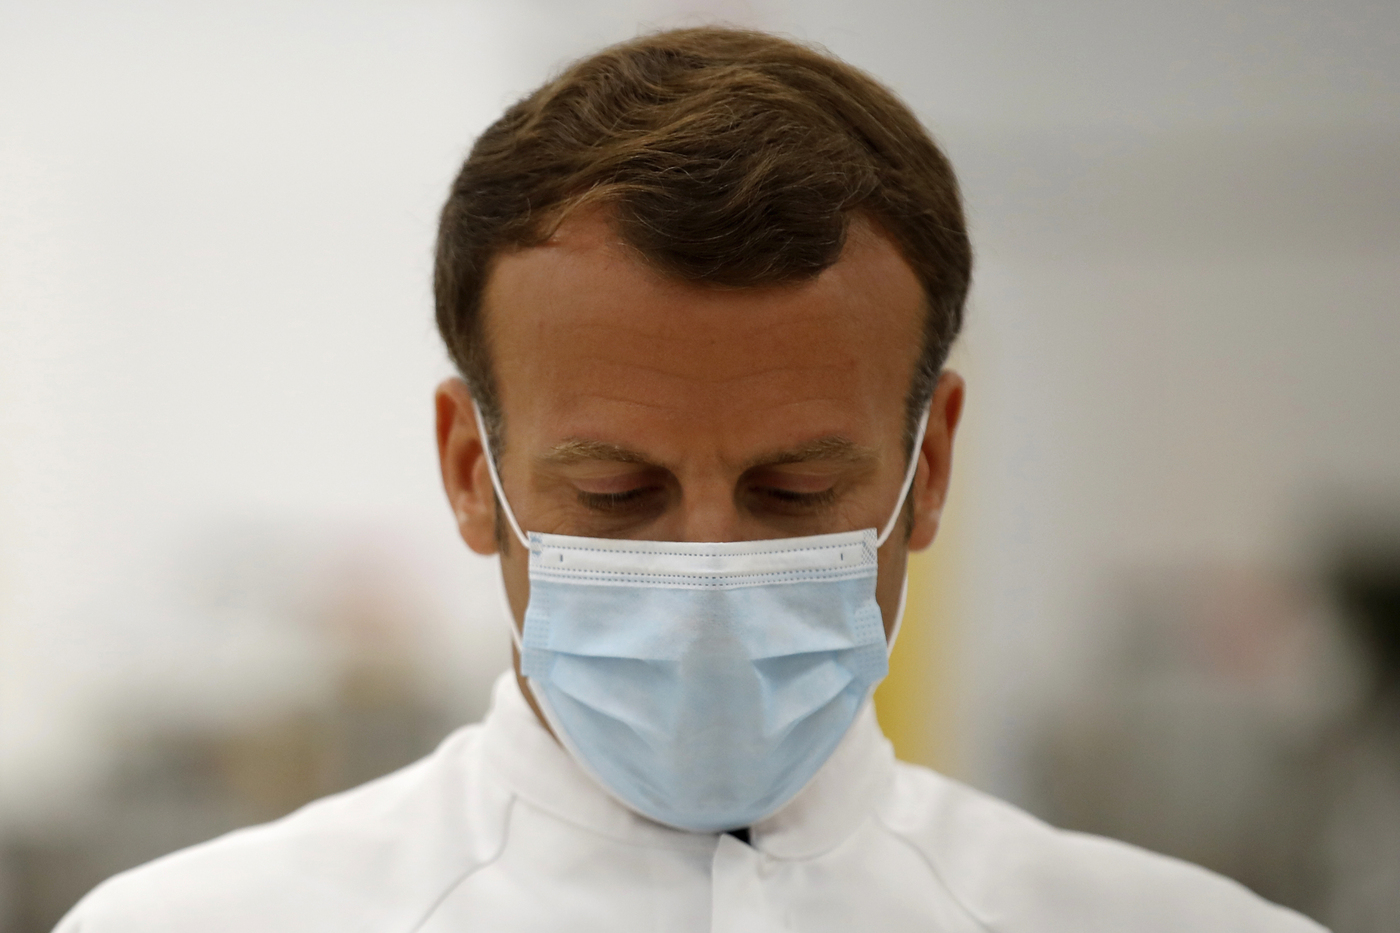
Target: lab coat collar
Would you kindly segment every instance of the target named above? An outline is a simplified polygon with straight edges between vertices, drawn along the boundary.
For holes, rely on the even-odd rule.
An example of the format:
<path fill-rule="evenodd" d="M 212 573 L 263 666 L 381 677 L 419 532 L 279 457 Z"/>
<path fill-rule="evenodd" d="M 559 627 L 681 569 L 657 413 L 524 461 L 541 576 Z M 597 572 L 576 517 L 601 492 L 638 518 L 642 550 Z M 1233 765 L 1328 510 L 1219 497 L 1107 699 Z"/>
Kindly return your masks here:
<path fill-rule="evenodd" d="M 668 827 L 635 813 L 605 792 L 573 759 L 538 720 L 522 694 L 513 672 L 507 671 L 495 682 L 491 709 L 484 720 L 483 748 L 488 765 L 519 797 L 562 820 L 619 841 L 663 848 L 713 850 L 718 838 L 715 834 L 692 833 Z M 812 858 L 835 847 L 869 817 L 886 794 L 894 773 L 893 753 L 877 724 L 869 701 L 840 744 L 811 782 L 784 808 L 751 826 L 750 843 L 763 854 L 782 859 Z"/>

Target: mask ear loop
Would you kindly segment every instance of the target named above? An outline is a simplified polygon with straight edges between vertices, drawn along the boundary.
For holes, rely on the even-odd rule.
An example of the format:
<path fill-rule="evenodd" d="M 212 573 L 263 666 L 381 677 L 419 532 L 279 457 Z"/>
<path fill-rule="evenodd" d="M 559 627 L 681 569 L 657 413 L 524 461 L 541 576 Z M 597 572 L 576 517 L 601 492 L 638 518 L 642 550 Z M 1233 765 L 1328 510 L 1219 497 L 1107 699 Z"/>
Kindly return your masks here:
<path fill-rule="evenodd" d="M 511 636 L 512 641 L 517 652 L 523 652 L 522 636 L 515 622 L 514 614 L 505 585 L 503 574 L 498 573 L 495 575 L 497 592 L 503 618 Z"/>
<path fill-rule="evenodd" d="M 876 543 L 877 548 L 883 545 L 891 535 L 898 521 L 903 506 L 916 474 L 922 444 L 930 415 L 930 408 L 926 407 L 921 417 L 916 431 L 913 448 L 899 496 L 894 508 Z"/>
<path fill-rule="evenodd" d="M 528 551 L 530 545 L 527 537 L 523 532 L 515 517 L 504 492 L 497 468 L 489 437 L 484 424 L 484 420 L 477 402 L 473 398 L 472 403 L 475 418 L 486 459 L 489 475 L 497 498 L 516 537 Z"/>
<path fill-rule="evenodd" d="M 474 416 L 488 467 L 488 471 L 497 500 L 504 512 L 509 524 L 518 540 L 528 550 L 530 546 L 528 540 L 517 521 L 505 495 L 497 469 L 489 438 L 480 409 L 474 398 L 472 402 Z M 515 622 L 514 614 L 505 586 L 503 574 L 496 574 L 498 596 L 506 624 L 517 652 L 523 651 L 521 635 Z"/>
<path fill-rule="evenodd" d="M 878 537 L 876 547 L 882 546 L 891 535 L 895 527 L 916 474 L 922 444 L 930 415 L 930 407 L 926 407 L 920 419 L 916 432 L 913 448 L 899 497 L 892 514 Z M 907 568 L 903 580 L 893 629 L 888 640 L 887 653 L 892 653 L 904 620 L 908 591 L 908 575 Z"/>
<path fill-rule="evenodd" d="M 901 630 L 905 615 L 908 591 L 908 575 L 906 571 L 901 587 L 899 601 L 897 607 L 895 623 L 888 639 L 887 648 L 887 656 L 892 655 L 897 639 Z"/>

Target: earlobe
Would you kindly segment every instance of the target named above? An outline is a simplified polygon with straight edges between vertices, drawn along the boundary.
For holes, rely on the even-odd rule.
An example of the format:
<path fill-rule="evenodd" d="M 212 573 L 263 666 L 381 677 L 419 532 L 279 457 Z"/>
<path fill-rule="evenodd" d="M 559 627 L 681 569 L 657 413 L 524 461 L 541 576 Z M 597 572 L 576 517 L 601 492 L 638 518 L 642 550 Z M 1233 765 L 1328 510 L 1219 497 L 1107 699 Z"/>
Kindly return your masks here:
<path fill-rule="evenodd" d="M 912 520 L 908 542 L 909 551 L 921 551 L 928 547 L 936 536 L 941 515 L 941 499 L 935 502 L 931 494 L 930 479 L 932 472 L 929 467 L 927 452 L 921 452 L 919 464 L 910 494 L 913 499 Z"/>
<path fill-rule="evenodd" d="M 914 503 L 913 525 L 909 540 L 909 550 L 922 550 L 932 543 L 937 533 L 950 482 L 953 443 L 961 415 L 965 388 L 964 380 L 955 372 L 946 369 L 940 376 L 930 407 L 930 417 L 920 453 L 920 461 L 911 493 Z"/>

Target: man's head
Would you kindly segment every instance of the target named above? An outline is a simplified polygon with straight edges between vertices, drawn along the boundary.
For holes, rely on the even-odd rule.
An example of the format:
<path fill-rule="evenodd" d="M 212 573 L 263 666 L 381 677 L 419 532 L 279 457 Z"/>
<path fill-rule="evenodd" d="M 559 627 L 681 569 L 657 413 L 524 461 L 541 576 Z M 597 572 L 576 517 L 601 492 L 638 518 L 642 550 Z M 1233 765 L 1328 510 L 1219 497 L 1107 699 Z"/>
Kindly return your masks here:
<path fill-rule="evenodd" d="M 477 141 L 443 211 L 435 280 L 439 328 L 467 383 L 445 383 L 438 395 L 438 430 L 446 486 L 467 543 L 480 552 L 497 550 L 499 522 L 467 393 L 482 407 L 511 503 L 526 530 L 668 540 L 734 540 L 822 533 L 876 525 L 894 508 L 917 416 L 934 401 L 905 531 L 881 563 L 880 602 L 892 616 L 907 544 L 927 545 L 937 525 L 961 399 L 961 381 L 940 369 L 959 327 L 972 263 L 956 185 L 949 165 L 911 113 L 887 89 L 839 61 L 784 40 L 751 32 L 705 29 L 650 35 L 587 58 L 513 107 Z M 518 616 L 527 594 L 523 562 L 505 546 L 502 562 Z"/>
<path fill-rule="evenodd" d="M 961 322 L 972 257 L 953 170 L 913 115 L 892 93 L 855 68 L 795 43 L 760 33 L 713 28 L 659 33 L 613 47 L 576 64 L 511 108 L 479 138 L 456 181 L 442 214 L 435 278 L 438 325 L 451 355 L 476 397 L 494 437 L 500 433 L 501 418 L 482 301 L 493 262 L 503 253 L 544 243 L 564 218 L 585 207 L 607 206 L 621 239 L 643 260 L 677 279 L 729 289 L 789 284 L 811 279 L 837 260 L 853 219 L 873 221 L 892 239 L 921 282 L 927 303 L 919 360 L 910 385 L 910 425 L 928 396 Z"/>

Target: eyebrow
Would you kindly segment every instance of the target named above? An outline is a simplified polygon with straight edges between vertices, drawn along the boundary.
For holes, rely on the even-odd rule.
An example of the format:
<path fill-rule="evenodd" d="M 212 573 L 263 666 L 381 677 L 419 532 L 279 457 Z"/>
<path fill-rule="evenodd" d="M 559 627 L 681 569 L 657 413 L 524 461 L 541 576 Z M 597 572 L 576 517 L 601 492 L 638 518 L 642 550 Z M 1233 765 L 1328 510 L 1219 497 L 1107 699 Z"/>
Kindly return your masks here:
<path fill-rule="evenodd" d="M 600 441 L 580 439 L 568 439 L 554 446 L 536 458 L 541 463 L 549 465 L 569 465 L 587 461 L 604 461 L 626 463 L 651 464 L 650 460 L 641 454 L 621 446 Z"/>
<path fill-rule="evenodd" d="M 819 438 L 794 447 L 771 451 L 752 458 L 744 464 L 744 472 L 758 467 L 817 461 L 864 465 L 879 460 L 878 452 L 873 448 L 858 444 L 843 436 L 832 435 Z M 619 445 L 589 439 L 568 439 L 552 447 L 536 459 L 544 465 L 564 466 L 590 461 L 642 464 L 656 466 L 652 460 L 640 453 Z"/>
<path fill-rule="evenodd" d="M 876 462 L 879 458 L 878 452 L 873 448 L 858 444 L 841 435 L 829 435 L 794 447 L 770 452 L 753 458 L 745 464 L 745 471 L 757 467 L 816 461 L 845 463 L 852 465 L 863 465 Z"/>

